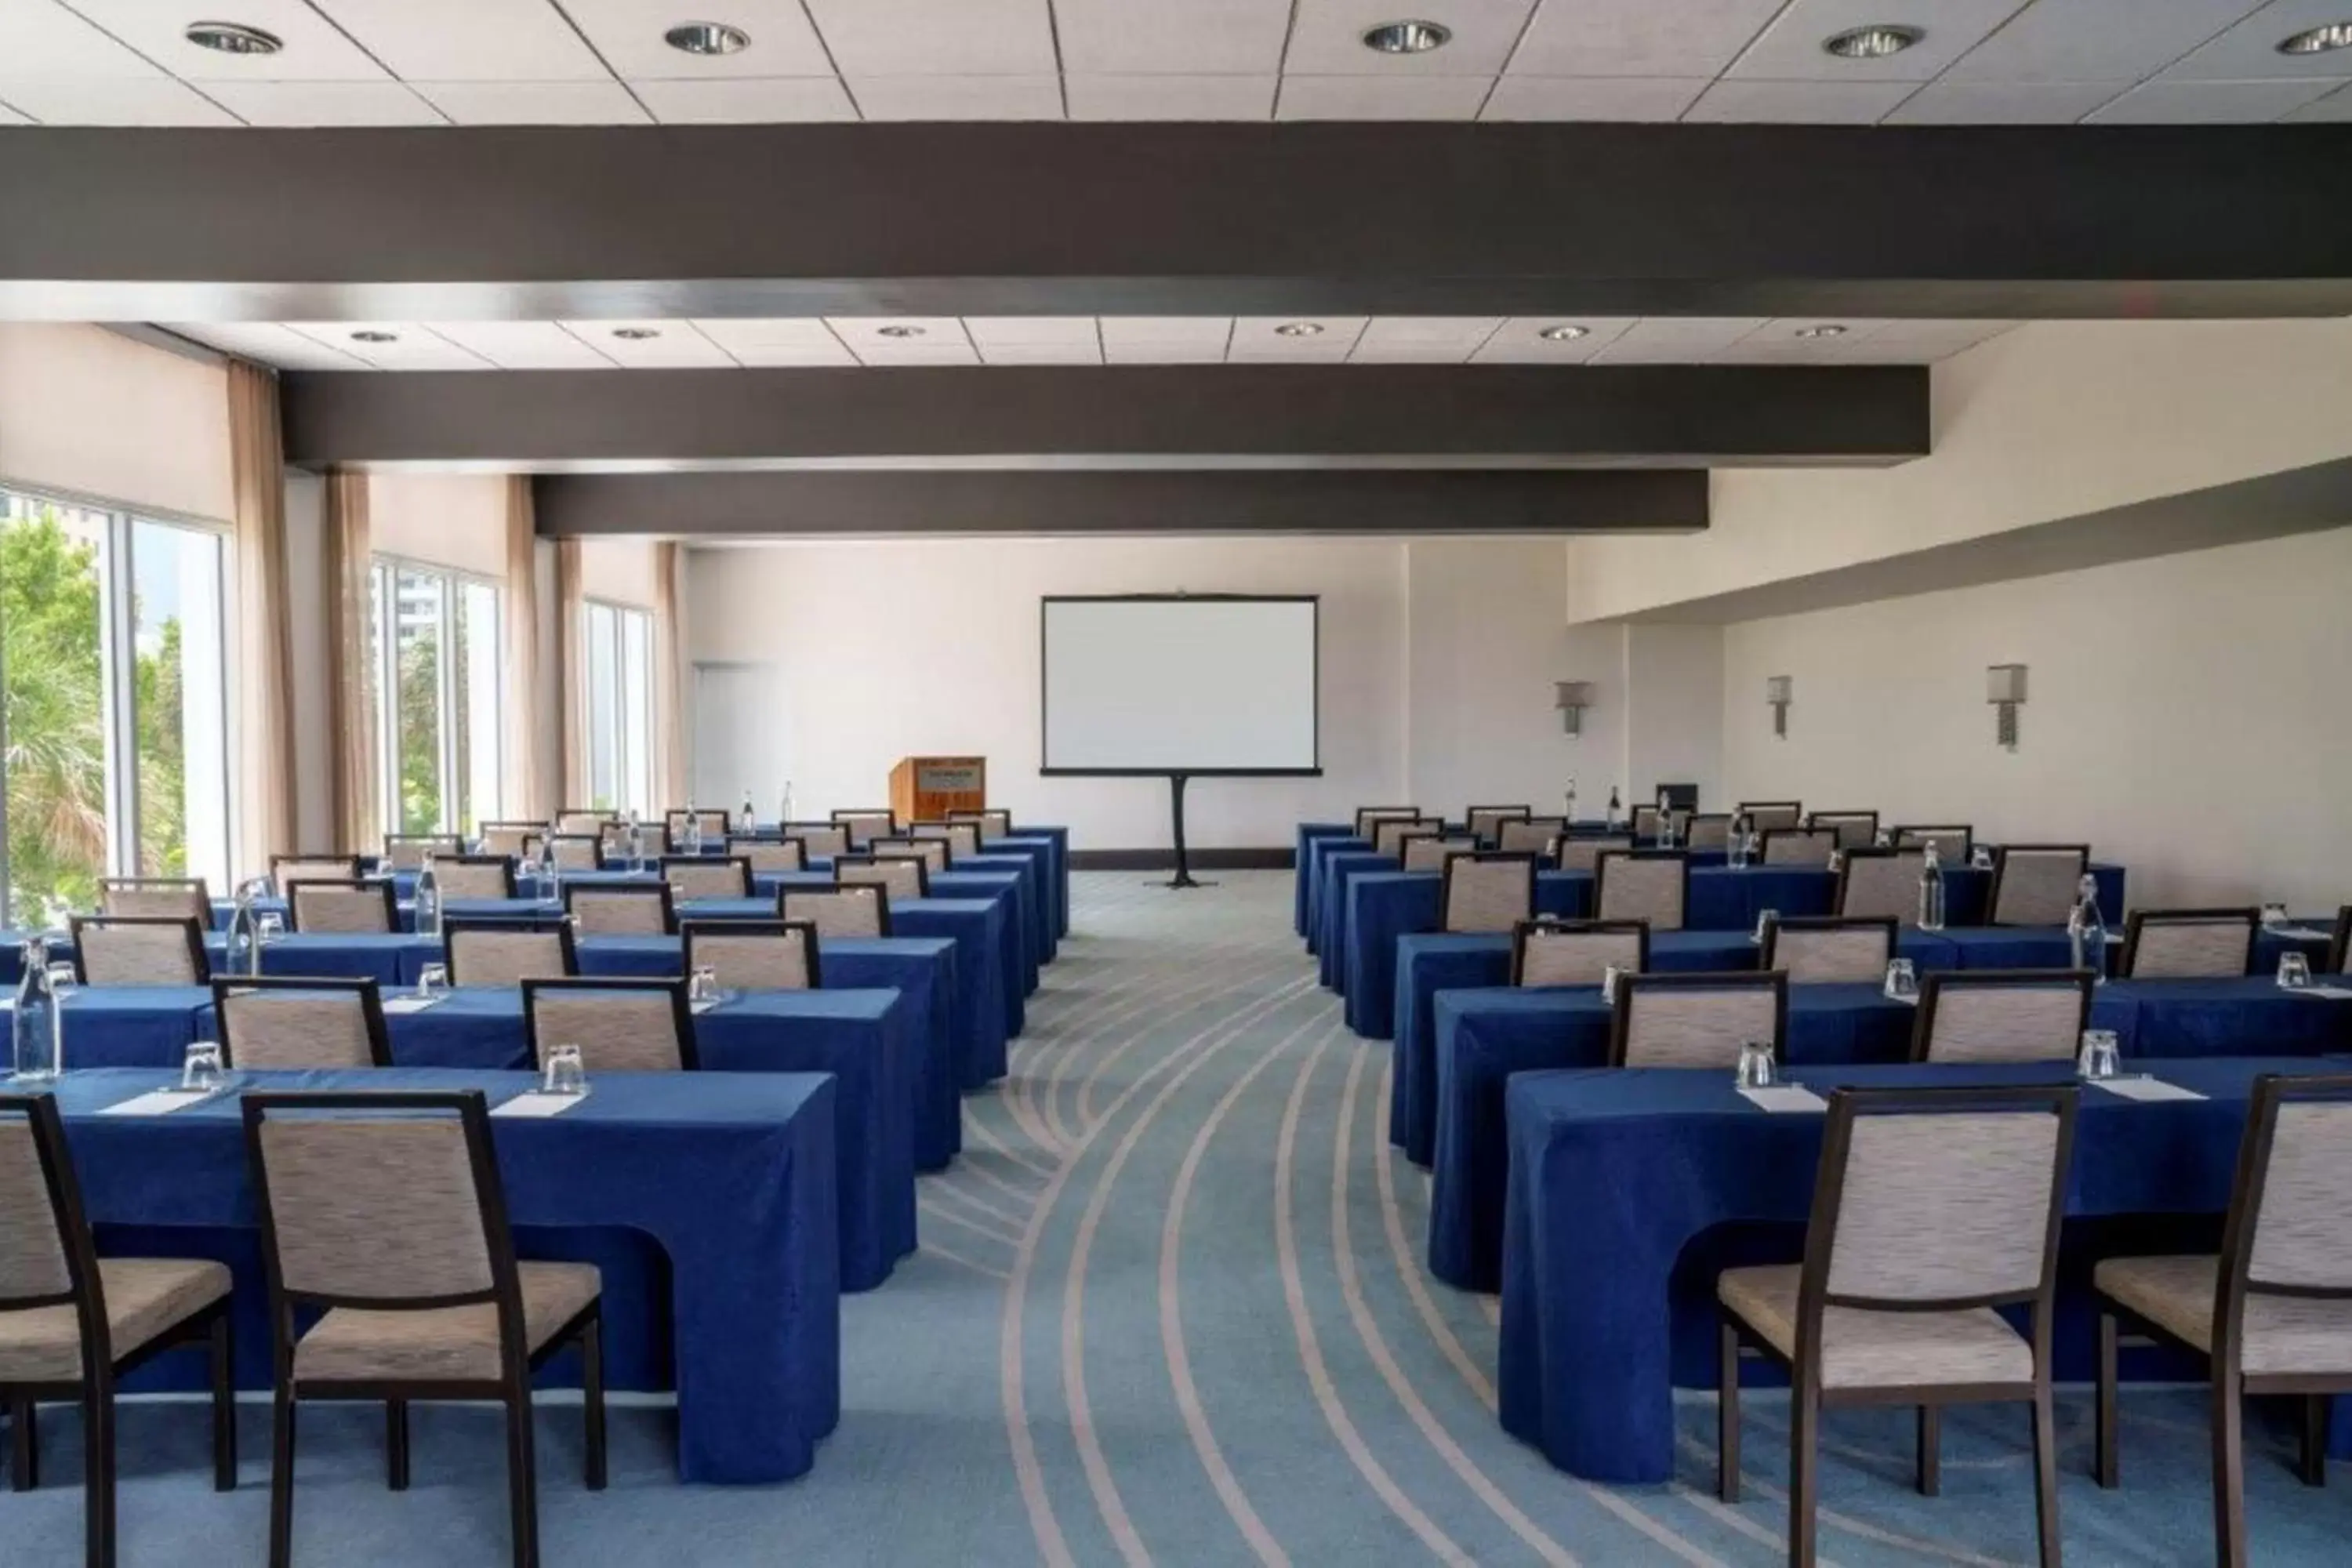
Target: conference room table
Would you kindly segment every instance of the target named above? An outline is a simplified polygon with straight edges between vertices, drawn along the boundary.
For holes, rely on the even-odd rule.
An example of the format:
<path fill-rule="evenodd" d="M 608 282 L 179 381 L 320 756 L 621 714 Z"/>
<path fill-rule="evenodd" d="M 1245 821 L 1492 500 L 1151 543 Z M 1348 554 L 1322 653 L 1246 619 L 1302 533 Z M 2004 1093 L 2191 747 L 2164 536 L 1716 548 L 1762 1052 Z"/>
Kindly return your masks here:
<path fill-rule="evenodd" d="M 1510 1171 L 1505 1215 L 1497 1385 L 1502 1425 L 1565 1470 L 1593 1481 L 1660 1484 L 1675 1475 L 1674 1386 L 1715 1387 L 1714 1265 L 1718 1252 L 1742 1262 L 1797 1259 L 1813 1194 L 1825 1118 L 1818 1111 L 1767 1112 L 1738 1094 L 1728 1072 L 1590 1069 L 1518 1074 L 1506 1091 Z M 2094 1087 L 2083 1088 L 2065 1205 L 2071 1221 L 2125 1215 L 2215 1216 L 2228 1207 L 2252 1086 L 2261 1074 L 2342 1070 L 2345 1064 L 2290 1057 L 2147 1062 L 2158 1078 L 2200 1098 L 2141 1102 Z M 1794 1077 L 1824 1096 L 1833 1088 L 2072 1081 L 2071 1069 L 1906 1065 L 1800 1068 Z M 2084 1301 L 2062 1285 L 2056 1375 L 2065 1381 L 2088 1377 L 2092 1327 Z"/>
<path fill-rule="evenodd" d="M 840 1318 L 835 1149 L 836 1079 L 793 1072 L 599 1075 L 578 1102 L 552 1118 L 499 1118 L 496 1106 L 536 1086 L 534 1074 L 397 1068 L 394 1070 L 242 1074 L 238 1087 L 258 1090 L 478 1090 L 493 1105 L 492 1139 L 518 1251 L 525 1258 L 593 1261 L 602 1272 L 606 1376 L 614 1390 L 677 1390 L 678 1477 L 688 1483 L 773 1483 L 805 1474 L 840 1415 Z M 145 1068 L 70 1071 L 56 1088 L 88 1215 L 105 1256 L 213 1257 L 233 1268 L 240 1385 L 266 1389 L 270 1378 L 266 1287 L 238 1097 L 229 1092 L 161 1116 L 107 1115 L 105 1111 L 177 1078 Z M 201 1373 L 185 1357 L 164 1357 L 135 1376 L 132 1387 L 170 1386 Z M 567 1351 L 541 1381 L 576 1382 L 576 1358 Z"/>
<path fill-rule="evenodd" d="M 1612 1013 L 1595 986 L 1446 991 L 1436 1001 L 1433 1034 L 1435 1075 L 1429 1260 L 1437 1278 L 1467 1289 L 1494 1290 L 1500 1278 L 1503 1215 L 1511 1149 L 1505 1122 L 1506 1086 L 1517 1074 L 1608 1065 Z M 2095 993 L 2089 1026 L 2116 1032 L 2121 1053 L 2143 1068 L 2160 1070 L 2172 1059 L 2247 1057 L 2305 1058 L 2352 1050 L 2352 1000 L 2282 990 L 2272 978 L 2111 981 Z M 1790 1068 L 1907 1061 L 1917 1006 L 1885 997 L 1878 985 L 1831 984 L 1791 986 L 1783 1060 Z"/>

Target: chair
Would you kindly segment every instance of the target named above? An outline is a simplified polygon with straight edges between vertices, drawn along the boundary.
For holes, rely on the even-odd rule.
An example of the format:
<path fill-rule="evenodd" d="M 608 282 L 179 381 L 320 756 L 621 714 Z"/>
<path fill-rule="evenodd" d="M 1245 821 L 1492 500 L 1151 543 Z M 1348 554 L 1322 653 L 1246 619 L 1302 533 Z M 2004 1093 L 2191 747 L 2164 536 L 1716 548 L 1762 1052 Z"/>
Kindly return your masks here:
<path fill-rule="evenodd" d="M 748 860 L 695 856 L 664 857 L 660 866 L 662 880 L 677 900 L 740 899 L 753 896 L 752 873 Z"/>
<path fill-rule="evenodd" d="M 2328 1395 L 2352 1391 L 2352 1074 L 2293 1078 L 2263 1074 L 2255 1082 L 2219 1256 L 2109 1258 L 2094 1265 L 2093 1284 L 2101 1302 L 2095 1426 L 2096 1476 L 2103 1489 L 2118 1485 L 2116 1394 L 2118 1330 L 2125 1323 L 2206 1357 L 2211 1381 L 2216 1561 L 2225 1568 L 2248 1564 L 2242 1409 L 2245 1395 L 2300 1395 L 2300 1477 L 2307 1486 L 2325 1484 Z"/>
<path fill-rule="evenodd" d="M 1536 858 L 1530 855 L 1496 851 L 1467 851 L 1448 854 L 1442 862 L 1441 892 L 1441 930 L 1453 932 L 1508 932 L 1534 915 Z"/>
<path fill-rule="evenodd" d="M 1732 820 L 1728 814 L 1693 814 L 1687 818 L 1687 832 L 1681 836 L 1685 847 L 1695 850 L 1723 850 L 1727 848 Z"/>
<path fill-rule="evenodd" d="M 2095 978 L 2089 971 L 2062 970 L 1932 972 L 1923 976 L 1911 1054 L 1914 1062 L 1995 1062 L 2071 1061 L 2075 1058 L 2091 1007 Z"/>
<path fill-rule="evenodd" d="M 1635 804 L 1633 809 L 1631 826 L 1635 837 L 1654 839 L 1658 837 L 1659 813 L 1655 804 Z M 1689 821 L 1694 813 L 1688 809 L 1674 808 L 1671 813 L 1671 821 L 1678 840 L 1686 838 Z"/>
<path fill-rule="evenodd" d="M 1778 1058 L 1785 1041 L 1788 975 L 1776 972 L 1639 973 L 1620 977 L 1612 1015 L 1612 1067 L 1706 1068 L 1731 1071 L 1746 1042 L 1767 1042 Z"/>
<path fill-rule="evenodd" d="M 294 932 L 354 934 L 389 934 L 399 930 L 394 886 L 389 879 L 369 881 L 310 879 L 294 881 L 287 889 L 290 928 Z"/>
<path fill-rule="evenodd" d="M 498 920 L 449 917 L 444 921 L 445 959 L 452 985 L 518 985 L 523 979 L 577 975 L 578 964 L 573 931 L 568 921 L 559 918 Z"/>
<path fill-rule="evenodd" d="M 566 807 L 559 812 L 555 821 L 556 832 L 561 835 L 594 835 L 605 825 L 617 822 L 619 817 L 614 812 L 593 808 Z"/>
<path fill-rule="evenodd" d="M 1526 819 L 1532 816 L 1531 807 L 1525 805 L 1474 805 L 1465 808 L 1465 822 L 1470 836 L 1478 840 L 1480 847 L 1498 846 L 1499 826 L 1506 821 Z"/>
<path fill-rule="evenodd" d="M 562 1045 L 579 1046 L 587 1073 L 694 1070 L 698 1063 L 685 978 L 526 978 L 520 982 L 526 1041 L 532 1063 L 543 1068 L 548 1050 Z"/>
<path fill-rule="evenodd" d="M 930 873 L 940 873 L 949 869 L 950 860 L 950 847 L 945 840 L 891 837 L 877 837 L 868 842 L 866 853 L 875 859 L 905 858 L 920 860 Z"/>
<path fill-rule="evenodd" d="M 581 938 L 604 936 L 637 937 L 670 935 L 677 929 L 671 886 L 666 884 L 614 886 L 570 884 L 563 888 L 564 910 Z"/>
<path fill-rule="evenodd" d="M 1819 917 L 1782 917 L 1766 927 L 1760 961 L 1762 969 L 1786 971 L 1792 984 L 1881 983 L 1895 952 L 1898 921 L 1889 916 L 1863 918 Z"/>
<path fill-rule="evenodd" d="M 971 821 L 915 823 L 908 828 L 908 837 L 919 839 L 938 839 L 948 844 L 950 861 L 982 853 L 981 824 Z"/>
<path fill-rule="evenodd" d="M 1748 1346 L 1790 1369 L 1790 1563 L 1814 1563 L 1821 1412 L 1828 1405 L 1916 1406 L 1916 1487 L 1925 1496 L 1939 1491 L 1940 1407 L 1947 1403 L 2030 1402 L 2041 1563 L 2056 1568 L 2061 1550 L 2051 1362 L 2058 1242 L 2078 1091 L 2053 1088 L 1840 1090 L 1832 1095 L 1801 1264 L 1729 1268 L 1719 1277 L 1719 1495 L 1727 1503 L 1739 1500 L 1739 1357 Z M 1995 1308 L 2029 1306 L 2030 1331 L 2021 1335 Z"/>
<path fill-rule="evenodd" d="M 1354 824 L 1355 837 L 1368 840 L 1372 837 L 1374 829 L 1379 822 L 1391 820 L 1419 821 L 1422 815 L 1417 806 L 1360 806 L 1355 814 Z"/>
<path fill-rule="evenodd" d="M 1399 841 L 1401 869 L 1409 872 L 1440 871 L 1452 855 L 1477 851 L 1479 841 L 1465 834 L 1450 835 L 1415 831 L 1401 835 Z"/>
<path fill-rule="evenodd" d="M 1973 848 L 1973 830 L 1967 825 L 1928 826 L 1899 826 L 1893 828 L 1891 837 L 1893 847 L 1924 849 L 1932 844 L 1937 850 L 1940 862 L 1946 868 L 1970 864 Z"/>
<path fill-rule="evenodd" d="M 526 840 L 543 835 L 545 824 L 527 822 L 487 822 L 480 825 L 478 837 L 483 855 L 519 858 L 525 855 Z"/>
<path fill-rule="evenodd" d="M 667 825 L 663 823 L 639 822 L 635 828 L 637 837 L 635 848 L 639 858 L 659 858 L 671 853 L 676 840 Z M 597 866 L 606 859 L 626 860 L 631 855 L 629 823 L 605 822 L 597 830 Z"/>
<path fill-rule="evenodd" d="M 1627 974 L 1647 970 L 1650 929 L 1644 921 L 1557 921 L 1545 918 L 1519 922 L 1513 930 L 1510 979 L 1512 986 L 1598 985 L 1612 965 Z"/>
<path fill-rule="evenodd" d="M 37 1405 L 45 1401 L 81 1406 L 84 1447 L 86 1563 L 92 1568 L 112 1568 L 116 1556 L 115 1389 L 122 1376 L 166 1350 L 190 1345 L 205 1347 L 209 1356 L 215 1490 L 234 1490 L 236 1465 L 231 1275 L 225 1264 L 205 1260 L 97 1258 L 75 1169 L 54 1097 L 0 1095 L 0 1404 L 11 1413 L 15 1489 L 28 1491 L 38 1484 Z"/>
<path fill-rule="evenodd" d="M 199 878 L 109 878 L 100 881 L 100 912 L 108 915 L 194 919 L 209 928 L 214 919 L 211 897 L 205 879 Z"/>
<path fill-rule="evenodd" d="M 2132 979 L 2242 977 L 2252 971 L 2260 914 L 2256 907 L 2168 910 L 2135 910 L 2128 918 L 2120 966 L 2120 977 Z"/>
<path fill-rule="evenodd" d="M 503 854 L 492 854 L 436 857 L 435 868 L 437 888 L 442 899 L 505 900 L 519 896 L 513 860 Z"/>
<path fill-rule="evenodd" d="M 1840 846 L 1839 836 L 1833 828 L 1772 827 L 1762 830 L 1762 863 L 1768 866 L 1790 866 L 1827 868 Z"/>
<path fill-rule="evenodd" d="M 1989 925 L 2058 925 L 2066 923 L 2077 900 L 2080 882 L 2088 867 L 2088 846 L 2004 846 L 1996 854 L 1987 906 Z"/>
<path fill-rule="evenodd" d="M 68 921 L 76 978 L 85 985 L 158 986 L 201 986 L 208 983 L 209 970 L 201 925 L 194 919 L 158 917 L 76 916 Z"/>
<path fill-rule="evenodd" d="M 804 862 L 832 858 L 851 851 L 847 829 L 836 824 L 791 824 L 786 830 L 785 842 L 800 844 Z"/>
<path fill-rule="evenodd" d="M 380 1068 L 393 1066 L 378 983 L 373 979 L 240 976 L 211 982 L 216 1029 L 224 1068 L 267 1071 Z"/>
<path fill-rule="evenodd" d="M 560 833 L 544 841 L 551 852 L 558 871 L 594 871 L 602 868 L 603 858 L 601 841 L 594 836 Z"/>
<path fill-rule="evenodd" d="M 982 844 L 1015 836 L 1009 810 L 1002 808 L 985 808 L 976 811 L 950 811 L 946 817 L 950 823 L 970 821 L 977 825 Z"/>
<path fill-rule="evenodd" d="M 1839 916 L 1851 919 L 1891 917 L 1905 922 L 1916 921 L 1919 906 L 1919 886 L 1925 861 L 1925 850 L 1866 847 L 1847 848 L 1839 875 L 1836 907 Z"/>
<path fill-rule="evenodd" d="M 690 819 L 697 826 L 703 841 L 724 839 L 730 830 L 730 815 L 725 809 L 669 808 L 665 813 L 663 827 L 669 844 L 677 845 L 684 842 Z"/>
<path fill-rule="evenodd" d="M 288 896 L 290 884 L 296 881 L 312 879 L 350 882 L 361 879 L 365 872 L 361 856 L 272 855 L 269 861 L 271 884 L 281 896 Z"/>
<path fill-rule="evenodd" d="M 1566 837 L 1568 826 L 1563 817 L 1528 817 L 1504 819 L 1497 824 L 1496 847 L 1504 852 L 1527 853 L 1549 858 L 1557 853 L 1557 841 Z"/>
<path fill-rule="evenodd" d="M 1793 801 L 1740 802 L 1737 811 L 1748 818 L 1751 830 L 1762 833 L 1800 827 L 1804 819 L 1801 802 Z"/>
<path fill-rule="evenodd" d="M 2352 973 L 2352 904 L 2339 907 L 2329 946 L 2326 963 L 2327 971 L 2338 973 Z"/>
<path fill-rule="evenodd" d="M 1442 832 L 1444 826 L 1441 818 L 1425 816 L 1413 818 L 1384 817 L 1373 822 L 1371 843 L 1374 853 L 1391 857 L 1402 856 L 1402 839 L 1407 833 L 1426 832 Z"/>
<path fill-rule="evenodd" d="M 830 889 L 785 889 L 780 899 L 780 911 L 786 922 L 802 921 L 813 925 L 820 938 L 887 937 L 891 934 L 890 889 L 878 883 L 837 884 Z"/>
<path fill-rule="evenodd" d="M 1811 811 L 1806 817 L 1805 826 L 1816 829 L 1827 829 L 1835 832 L 1839 848 L 1850 850 L 1875 846 L 1880 815 L 1874 810 Z"/>
<path fill-rule="evenodd" d="M 530 1374 L 560 1350 L 576 1342 L 583 1363 L 586 1488 L 604 1489 L 606 1466 L 599 1273 L 593 1265 L 517 1261 L 482 1093 L 247 1094 L 243 1121 L 268 1272 L 274 1379 L 270 1568 L 290 1568 L 297 1405 L 305 1399 L 384 1402 L 389 1487 L 405 1491 L 409 1480 L 408 1405 L 414 1399 L 493 1400 L 505 1406 L 512 1559 L 519 1568 L 536 1568 L 538 1554 Z M 324 1309 L 306 1331 L 295 1326 Z"/>
<path fill-rule="evenodd" d="M 836 884 L 877 884 L 887 889 L 894 900 L 929 898 L 929 869 L 924 861 L 917 858 L 846 855 L 836 858 L 834 863 Z"/>
<path fill-rule="evenodd" d="M 438 858 L 464 853 L 464 840 L 456 835 L 386 833 L 383 837 L 384 849 L 383 858 L 385 870 L 416 870 L 427 856 Z"/>
<path fill-rule="evenodd" d="M 1644 920 L 1656 931 L 1681 931 L 1687 904 L 1688 857 L 1679 850 L 1616 850 L 1601 853 L 1596 866 L 1595 918 L 1601 920 Z"/>
<path fill-rule="evenodd" d="M 835 809 L 831 815 L 832 820 L 846 831 L 850 847 L 854 849 L 863 849 L 875 837 L 887 837 L 897 833 L 896 813 L 889 809 Z"/>
<path fill-rule="evenodd" d="M 818 926 L 811 920 L 790 921 L 690 921 L 683 923 L 684 965 L 689 974 L 699 967 L 709 966 L 722 988 L 750 990 L 796 990 L 822 988 Z"/>
<path fill-rule="evenodd" d="M 1562 837 L 1558 843 L 1557 853 L 1559 868 L 1564 870 L 1580 871 L 1597 875 L 1599 859 L 1603 855 L 1617 852 L 1632 852 L 1636 840 L 1628 835 L 1604 836 Z"/>
<path fill-rule="evenodd" d="M 803 843 L 795 839 L 770 840 L 735 837 L 727 839 L 727 858 L 746 863 L 753 876 L 794 873 L 806 869 Z"/>

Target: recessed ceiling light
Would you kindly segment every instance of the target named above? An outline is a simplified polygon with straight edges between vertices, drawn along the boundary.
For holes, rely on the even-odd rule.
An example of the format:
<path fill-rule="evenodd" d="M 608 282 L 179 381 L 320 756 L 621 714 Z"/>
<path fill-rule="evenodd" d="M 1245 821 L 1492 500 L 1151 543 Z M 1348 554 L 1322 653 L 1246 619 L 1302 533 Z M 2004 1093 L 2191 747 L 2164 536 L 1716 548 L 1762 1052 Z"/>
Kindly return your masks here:
<path fill-rule="evenodd" d="M 278 37 L 261 29 L 233 22 L 200 21 L 188 25 L 184 35 L 187 41 L 198 47 L 227 54 L 249 56 L 270 56 L 279 53 L 283 44 Z"/>
<path fill-rule="evenodd" d="M 1590 335 L 1591 329 L 1585 326 L 1571 324 L 1561 324 L 1542 328 L 1538 334 L 1542 340 L 1552 342 L 1572 342 Z"/>
<path fill-rule="evenodd" d="M 1274 329 L 1276 334 L 1288 338 L 1305 338 L 1320 334 L 1325 330 L 1321 324 L 1314 321 L 1292 321 L 1278 325 Z"/>
<path fill-rule="evenodd" d="M 398 341 L 398 334 L 378 330 L 361 330 L 352 331 L 349 335 L 352 342 L 372 344 L 392 343 Z"/>
<path fill-rule="evenodd" d="M 2352 20 L 2319 26 L 2293 35 L 2282 40 L 2276 47 L 2277 52 L 2288 55 L 2310 55 L 2352 47 Z"/>
<path fill-rule="evenodd" d="M 751 41 L 749 35 L 740 28 L 723 23 L 709 22 L 688 22 L 671 27 L 664 35 L 666 42 L 672 47 L 692 55 L 710 57 L 731 55 L 747 47 Z"/>
<path fill-rule="evenodd" d="M 630 342 L 641 342 L 659 338 L 659 330 L 643 327 L 619 327 L 612 330 L 611 335 L 616 339 Z"/>
<path fill-rule="evenodd" d="M 1441 47 L 1451 40 L 1451 30 L 1443 25 L 1424 20 L 1403 20 L 1373 26 L 1361 36 L 1364 46 L 1377 53 L 1407 55 L 1425 53 Z"/>
<path fill-rule="evenodd" d="M 1881 24 L 1858 27 L 1834 35 L 1824 40 L 1822 47 L 1825 52 L 1841 58 L 1862 60 L 1880 59 L 1897 54 L 1919 43 L 1926 37 L 1923 29 L 1907 26 Z"/>
<path fill-rule="evenodd" d="M 1844 335 L 1848 330 L 1846 326 L 1837 323 L 1823 323 L 1799 329 L 1794 335 L 1801 339 L 1830 339 Z"/>
<path fill-rule="evenodd" d="M 876 329 L 877 336 L 893 339 L 910 339 L 925 335 L 925 329 L 918 326 L 905 324 L 884 325 Z"/>

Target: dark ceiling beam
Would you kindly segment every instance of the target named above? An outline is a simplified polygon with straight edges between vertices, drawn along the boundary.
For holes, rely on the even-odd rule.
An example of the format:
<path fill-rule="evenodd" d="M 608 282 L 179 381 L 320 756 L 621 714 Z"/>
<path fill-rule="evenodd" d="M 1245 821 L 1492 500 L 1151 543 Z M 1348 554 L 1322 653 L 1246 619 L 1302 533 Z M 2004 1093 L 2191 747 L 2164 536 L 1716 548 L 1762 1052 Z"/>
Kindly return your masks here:
<path fill-rule="evenodd" d="M 301 130 L 13 129 L 0 165 L 0 313 L 80 320 L 551 318 L 838 313 L 1869 314 L 1978 317 L 2342 314 L 2352 310 L 2352 126 L 1868 128 L 1769 126 L 1333 123 L 1264 125 L 911 125 Z"/>
<path fill-rule="evenodd" d="M 1483 535 L 1696 531 L 1708 523 L 1708 475 L 1703 471 L 1650 468 L 1555 470 L 1256 470 L 734 472 L 541 476 L 535 482 L 537 522 L 542 535 L 667 534 L 698 538 L 874 535 L 1348 534 Z"/>
<path fill-rule="evenodd" d="M 1887 464 L 1926 455 L 1930 439 L 1927 372 L 1916 367 L 1765 367 L 1216 366 L 458 373 L 289 373 L 281 402 L 289 461 L 303 466 L 469 465 L 548 471 L 664 467 L 1211 467 Z"/>

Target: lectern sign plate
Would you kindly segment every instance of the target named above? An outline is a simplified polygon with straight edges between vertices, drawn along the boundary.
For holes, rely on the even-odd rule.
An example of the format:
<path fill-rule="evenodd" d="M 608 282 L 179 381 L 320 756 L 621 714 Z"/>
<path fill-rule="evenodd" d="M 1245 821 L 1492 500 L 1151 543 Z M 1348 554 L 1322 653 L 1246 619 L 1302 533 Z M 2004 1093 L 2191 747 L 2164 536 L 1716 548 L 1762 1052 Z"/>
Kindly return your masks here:
<path fill-rule="evenodd" d="M 919 763 L 917 789 L 925 793 L 961 793 L 978 791 L 984 788 L 982 764 L 977 762 L 953 762 L 934 761 Z"/>

